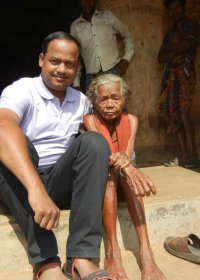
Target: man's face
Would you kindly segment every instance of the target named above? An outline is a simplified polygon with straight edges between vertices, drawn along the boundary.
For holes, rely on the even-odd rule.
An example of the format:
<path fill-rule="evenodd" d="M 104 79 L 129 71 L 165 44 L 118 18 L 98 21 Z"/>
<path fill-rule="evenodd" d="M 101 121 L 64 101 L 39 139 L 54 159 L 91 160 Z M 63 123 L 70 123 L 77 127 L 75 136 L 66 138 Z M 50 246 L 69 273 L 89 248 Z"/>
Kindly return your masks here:
<path fill-rule="evenodd" d="M 109 82 L 102 85 L 98 86 L 98 96 L 94 103 L 94 109 L 100 113 L 101 117 L 107 121 L 111 122 L 116 119 L 121 115 L 123 109 L 124 101 L 124 100 L 121 94 L 121 89 L 120 82 L 109 81 Z"/>
<path fill-rule="evenodd" d="M 168 7 L 169 15 L 172 21 L 174 22 L 178 22 L 184 15 L 184 8 L 178 0 L 176 1 L 175 1 Z"/>
<path fill-rule="evenodd" d="M 81 0 L 81 7 L 83 14 L 88 14 L 90 15 L 94 13 L 96 6 L 97 0 Z"/>
<path fill-rule="evenodd" d="M 78 68 L 79 62 L 79 53 L 77 45 L 73 42 L 62 39 L 54 39 L 49 43 L 47 51 L 45 54 L 41 53 L 39 57 L 39 65 L 41 68 L 41 72 L 42 78 L 45 84 L 54 95 L 60 92 L 65 93 L 67 87 L 71 85 L 75 79 Z"/>

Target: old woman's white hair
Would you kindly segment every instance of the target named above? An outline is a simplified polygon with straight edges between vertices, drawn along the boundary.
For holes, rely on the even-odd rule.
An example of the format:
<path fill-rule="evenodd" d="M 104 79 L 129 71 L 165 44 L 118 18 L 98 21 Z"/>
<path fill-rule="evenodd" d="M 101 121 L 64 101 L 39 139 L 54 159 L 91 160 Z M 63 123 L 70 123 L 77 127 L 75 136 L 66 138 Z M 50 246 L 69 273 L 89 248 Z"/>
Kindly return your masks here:
<path fill-rule="evenodd" d="M 109 83 L 110 81 L 115 82 L 119 82 L 120 84 L 120 91 L 123 98 L 125 102 L 128 97 L 130 94 L 130 90 L 123 78 L 113 74 L 103 74 L 99 76 L 95 78 L 94 78 L 90 85 L 86 94 L 89 99 L 92 103 L 98 98 L 98 87 L 101 85 Z"/>

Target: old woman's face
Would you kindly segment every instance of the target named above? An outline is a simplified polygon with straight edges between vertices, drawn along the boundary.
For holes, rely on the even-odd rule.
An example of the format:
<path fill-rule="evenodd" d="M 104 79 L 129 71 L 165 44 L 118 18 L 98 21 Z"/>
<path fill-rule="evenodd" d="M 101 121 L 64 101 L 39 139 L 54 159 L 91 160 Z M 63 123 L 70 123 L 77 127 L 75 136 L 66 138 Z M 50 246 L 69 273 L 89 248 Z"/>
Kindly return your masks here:
<path fill-rule="evenodd" d="M 118 118 L 121 114 L 123 109 L 124 104 L 124 100 L 121 94 L 121 87 L 120 82 L 113 81 L 109 81 L 106 83 L 98 86 L 97 90 L 98 92 L 98 96 L 96 100 L 94 102 L 94 106 L 95 110 L 99 112 L 102 118 L 106 120 L 107 121 L 111 122 Z"/>

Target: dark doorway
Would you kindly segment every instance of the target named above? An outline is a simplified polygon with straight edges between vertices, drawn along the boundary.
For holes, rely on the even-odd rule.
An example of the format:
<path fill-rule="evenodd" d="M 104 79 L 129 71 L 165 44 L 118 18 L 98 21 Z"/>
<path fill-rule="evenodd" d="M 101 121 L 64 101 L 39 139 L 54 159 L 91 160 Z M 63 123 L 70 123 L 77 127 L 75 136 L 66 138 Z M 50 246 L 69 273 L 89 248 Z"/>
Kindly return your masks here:
<path fill-rule="evenodd" d="M 40 51 L 41 42 L 49 33 L 60 30 L 68 32 L 72 21 L 79 16 L 80 12 L 79 5 L 79 0 L 42 0 L 38 1 L 28 0 L 9 0 L 11 1 L 1 0 L 0 9 L 0 24 L 1 28 L 0 35 L 1 40 L 0 47 L 0 76 L 1 74 L 0 83 L 0 94 L 4 87 L 21 77 L 32 77 L 37 76 L 40 72 L 38 65 L 38 55 Z"/>

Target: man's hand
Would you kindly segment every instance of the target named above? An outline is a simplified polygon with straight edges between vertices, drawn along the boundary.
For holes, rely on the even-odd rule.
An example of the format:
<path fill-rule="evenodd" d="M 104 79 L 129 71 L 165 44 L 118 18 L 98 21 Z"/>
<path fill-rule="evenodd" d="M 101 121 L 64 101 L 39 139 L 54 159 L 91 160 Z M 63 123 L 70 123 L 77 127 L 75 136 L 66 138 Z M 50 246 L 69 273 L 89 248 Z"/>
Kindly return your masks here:
<path fill-rule="evenodd" d="M 49 196 L 46 191 L 37 172 L 34 167 L 30 158 L 27 147 L 27 143 L 24 134 L 19 126 L 19 116 L 15 113 L 10 110 L 6 109 L 0 109 L 0 159 L 1 163 L 5 165 L 18 179 L 27 191 L 28 193 L 28 198 L 30 206 L 35 214 L 34 218 L 35 222 L 39 224 L 43 228 L 49 230 L 58 226 L 59 218 L 59 210 Z"/>
<path fill-rule="evenodd" d="M 36 223 L 40 225 L 40 227 L 50 230 L 57 227 L 59 222 L 60 211 L 51 199 L 44 188 L 34 188 L 29 191 L 28 194 L 29 203 L 35 214 L 34 219 Z"/>
<path fill-rule="evenodd" d="M 134 192 L 136 196 L 140 196 L 138 195 L 145 196 L 149 196 L 152 192 L 152 194 L 156 194 L 156 189 L 154 184 L 153 183 L 146 174 L 142 173 L 139 169 L 137 169 L 131 165 L 127 165 L 129 166 L 123 168 L 123 173 L 125 176 L 127 180 L 127 182 Z"/>
<path fill-rule="evenodd" d="M 121 60 L 117 65 L 118 71 L 120 76 L 123 76 L 126 72 L 128 68 L 129 64 L 129 61 L 125 60 L 126 59 L 121 59 Z"/>

